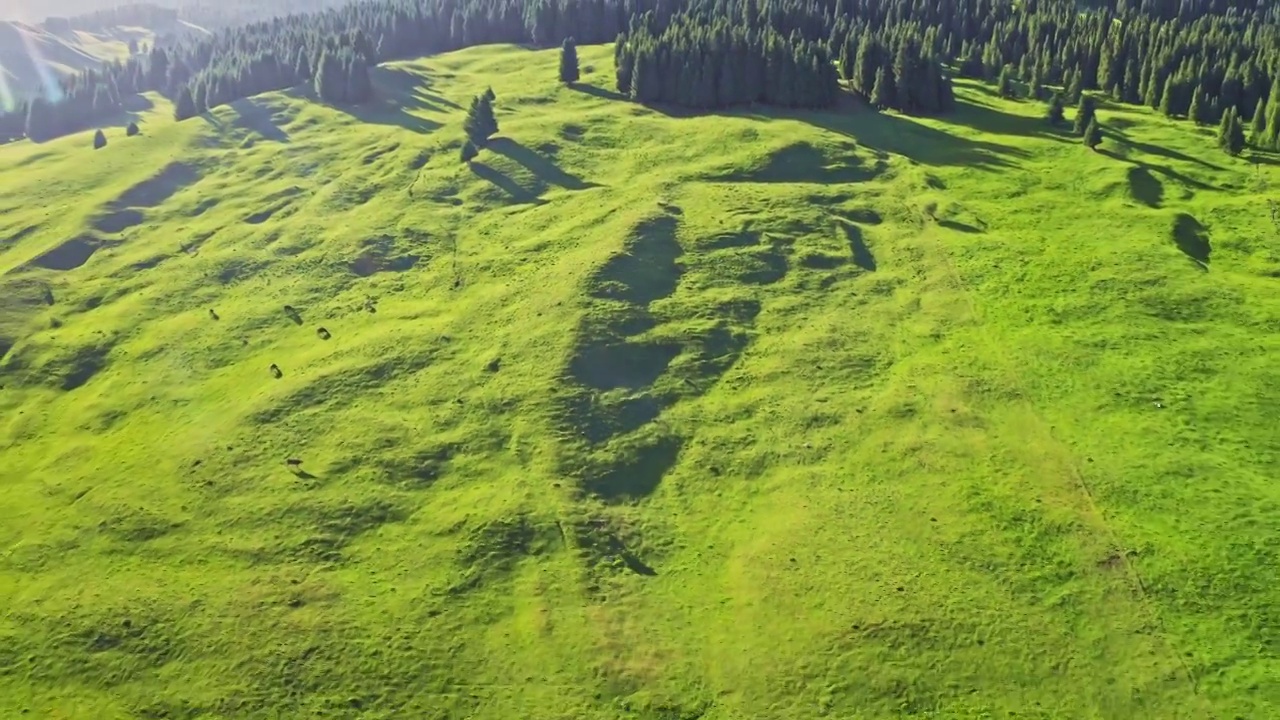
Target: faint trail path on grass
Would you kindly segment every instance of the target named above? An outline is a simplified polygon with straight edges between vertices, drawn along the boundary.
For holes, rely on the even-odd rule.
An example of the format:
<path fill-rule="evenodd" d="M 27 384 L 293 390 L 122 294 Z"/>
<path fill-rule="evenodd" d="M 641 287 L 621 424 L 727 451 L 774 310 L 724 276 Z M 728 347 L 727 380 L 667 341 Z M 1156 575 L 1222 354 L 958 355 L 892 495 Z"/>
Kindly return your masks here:
<path fill-rule="evenodd" d="M 1128 583 L 1143 613 L 1159 630 L 1159 641 L 1173 657 L 1182 671 L 1192 696 L 1197 700 L 1201 717 L 1218 717 L 1211 704 L 1200 694 L 1198 678 L 1187 664 L 1181 650 L 1172 639 L 1156 604 L 1148 595 L 1145 582 L 1139 570 L 1129 558 L 1129 550 L 1108 520 L 1071 449 L 1057 437 L 1053 427 L 1044 419 L 1024 389 L 1029 386 L 1016 364 L 1009 361 L 1011 354 L 1002 350 L 992 342 L 990 333 L 978 333 L 989 357 L 996 358 L 1000 370 L 1012 379 L 1022 398 L 1021 403 L 1029 419 L 1035 423 L 1034 433 L 1046 439 L 1071 477 L 1075 489 L 1083 502 L 1082 510 L 1086 513 L 1086 522 L 1099 530 L 1113 549 L 1113 555 L 1107 559 L 1108 564 L 1114 557 L 1128 579 Z M 923 231 L 919 237 L 928 242 L 942 263 L 953 289 L 965 304 L 976 324 L 981 324 L 984 317 L 945 244 L 929 238 L 929 233 Z"/>

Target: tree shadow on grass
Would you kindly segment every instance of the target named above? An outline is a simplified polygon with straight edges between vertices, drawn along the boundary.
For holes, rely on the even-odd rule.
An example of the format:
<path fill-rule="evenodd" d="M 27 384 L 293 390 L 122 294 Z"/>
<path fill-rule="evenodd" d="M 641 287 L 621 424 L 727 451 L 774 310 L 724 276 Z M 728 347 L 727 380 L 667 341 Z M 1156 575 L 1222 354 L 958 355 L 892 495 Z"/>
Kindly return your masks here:
<path fill-rule="evenodd" d="M 379 95 L 387 97 L 404 106 L 436 112 L 443 112 L 462 109 L 459 105 L 431 91 L 432 83 L 429 77 L 418 75 L 400 67 L 376 67 L 371 72 L 371 76 Z"/>
<path fill-rule="evenodd" d="M 1193 156 L 1165 147 L 1138 141 L 1131 138 L 1121 130 L 1109 124 L 1106 129 L 1111 137 L 1118 143 L 1129 147 L 1137 151 L 1151 155 L 1184 162 L 1196 164 L 1211 170 L 1225 170 L 1223 167 Z"/>
<path fill-rule="evenodd" d="M 569 87 L 574 90 L 598 98 L 606 100 L 621 101 L 629 100 L 628 98 L 620 93 L 597 86 L 577 83 L 573 83 Z"/>
<path fill-rule="evenodd" d="M 1172 238 L 1180 250 L 1203 269 L 1207 270 L 1212 249 L 1207 228 L 1200 223 L 1195 217 L 1185 213 L 1179 213 L 1176 217 L 1171 232 Z"/>
<path fill-rule="evenodd" d="M 985 104 L 957 98 L 955 110 L 943 117 L 949 123 L 963 125 L 988 134 L 1004 135 L 1044 139 L 1065 143 L 1072 141 L 1063 131 L 1050 124 L 1047 119 L 1004 112 L 996 108 Z"/>
<path fill-rule="evenodd" d="M 812 111 L 804 112 L 768 110 L 755 113 L 750 116 L 760 120 L 780 118 L 799 120 L 831 132 L 849 137 L 871 150 L 901 155 L 924 165 L 937 166 L 967 166 L 991 171 L 1014 166 L 1014 161 L 1030 156 L 1026 150 L 1006 144 L 970 139 L 945 132 L 906 116 L 861 108 L 848 111 Z"/>
<path fill-rule="evenodd" d="M 502 190 L 516 203 L 539 204 L 545 203 L 536 194 L 525 188 L 508 176 L 480 161 L 472 161 L 469 165 L 470 170 L 477 176 L 490 182 Z"/>
<path fill-rule="evenodd" d="M 563 170 L 548 158 L 510 138 L 500 137 L 490 140 L 486 148 L 505 156 L 522 165 L 543 182 L 572 190 L 581 190 L 599 186 L 586 181 Z"/>
<path fill-rule="evenodd" d="M 1163 200 L 1163 184 L 1145 167 L 1135 166 L 1130 168 L 1128 178 L 1131 195 L 1140 202 L 1152 208 L 1160 208 Z"/>
<path fill-rule="evenodd" d="M 860 228 L 853 224 L 842 220 L 838 222 L 846 237 L 850 250 L 852 262 L 858 267 L 871 272 L 876 270 L 877 264 L 873 254 L 864 239 Z"/>
<path fill-rule="evenodd" d="M 235 101 L 230 104 L 237 116 L 233 123 L 235 126 L 252 130 L 268 140 L 284 143 L 288 143 L 290 139 L 288 133 L 277 124 L 270 109 L 257 103 L 252 99 L 243 99 Z"/>
<path fill-rule="evenodd" d="M 1129 148 L 1125 146 L 1125 140 L 1111 136 L 1110 139 L 1115 140 L 1122 148 L 1118 150 L 1111 150 L 1104 146 L 1097 148 L 1096 152 L 1105 156 L 1131 164 L 1155 174 L 1161 175 L 1200 190 L 1213 190 L 1213 186 L 1200 180 L 1196 179 L 1174 170 L 1165 165 L 1155 164 L 1133 159 L 1125 154 Z"/>
<path fill-rule="evenodd" d="M 837 110 L 795 110 L 762 106 L 708 112 L 657 104 L 642 104 L 645 108 L 673 118 L 685 118 L 712 115 L 764 121 L 788 119 L 804 122 L 824 130 L 849 137 L 872 150 L 902 155 L 922 164 L 937 166 L 971 166 L 989 170 L 1013 166 L 1012 160 L 1030 156 L 1026 150 L 1005 144 L 968 139 L 945 132 L 902 115 L 876 112 L 847 94 Z M 970 110 L 970 123 L 1003 124 L 1007 128 L 1021 131 L 1007 134 L 1028 134 L 1037 125 L 1036 135 L 1061 139 L 1059 134 L 1029 118 L 1014 116 L 990 110 L 971 110 L 977 105 L 964 103 Z M 626 101 L 626 96 L 598 87 L 586 84 L 573 86 L 575 90 L 607 100 Z M 951 123 L 956 116 L 949 113 L 941 118 Z"/>

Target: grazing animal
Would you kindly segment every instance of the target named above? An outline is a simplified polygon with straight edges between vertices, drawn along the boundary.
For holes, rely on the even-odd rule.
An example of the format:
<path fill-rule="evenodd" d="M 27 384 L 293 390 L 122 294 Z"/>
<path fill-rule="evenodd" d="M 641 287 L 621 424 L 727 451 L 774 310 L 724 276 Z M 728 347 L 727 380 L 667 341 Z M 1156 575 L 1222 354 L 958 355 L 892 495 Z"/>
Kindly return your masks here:
<path fill-rule="evenodd" d="M 276 379 L 280 379 L 283 374 L 280 368 L 276 364 L 272 364 L 269 369 L 271 373 Z"/>
<path fill-rule="evenodd" d="M 323 327 L 319 327 L 316 332 L 319 337 L 324 340 L 330 339 L 331 333 L 327 329 Z"/>
<path fill-rule="evenodd" d="M 296 467 L 302 465 L 302 460 L 295 458 L 290 458 L 286 460 L 286 464 L 292 467 Z"/>
<path fill-rule="evenodd" d="M 217 314 L 215 310 L 211 308 L 210 310 L 209 308 L 209 314 L 212 319 L 216 321 L 220 319 L 219 315 Z"/>

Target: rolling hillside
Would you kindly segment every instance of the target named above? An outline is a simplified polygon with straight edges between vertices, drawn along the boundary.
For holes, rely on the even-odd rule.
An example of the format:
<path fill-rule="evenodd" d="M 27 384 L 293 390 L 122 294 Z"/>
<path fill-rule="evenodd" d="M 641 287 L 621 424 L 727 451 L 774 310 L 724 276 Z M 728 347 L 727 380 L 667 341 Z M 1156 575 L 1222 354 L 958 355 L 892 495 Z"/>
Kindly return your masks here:
<path fill-rule="evenodd" d="M 1268 211 L 1276 159 L 1233 159 L 1214 149 L 1213 129 L 1172 123 L 1143 108 L 1101 105 L 1106 138 L 1097 153 L 1042 121 L 1043 105 L 995 98 L 989 87 L 958 81 L 956 114 L 924 120 L 848 106 L 837 112 L 686 115 L 629 104 L 612 93 L 612 47 L 582 48 L 583 84 L 556 85 L 557 54 L 493 45 L 376 69 L 377 107 L 325 108 L 298 91 L 259 96 L 179 124 L 158 96 L 136 139 L 110 127 L 107 148 L 92 152 L 89 134 L 0 150 L 0 717 L 661 718 L 1219 718 L 1275 716 L 1280 710 L 1278 534 L 1280 454 L 1280 241 Z M 471 167 L 458 161 L 465 106 L 492 85 L 501 131 Z"/>
<path fill-rule="evenodd" d="M 150 44 L 155 34 L 149 29 L 133 27 L 114 28 L 107 32 L 70 31 L 56 34 L 39 27 L 18 22 L 0 22 L 0 85 L 6 92 L 0 92 L 0 104 L 39 93 L 46 83 L 53 83 L 60 77 L 74 74 L 103 63 L 128 57 L 130 40 Z"/>

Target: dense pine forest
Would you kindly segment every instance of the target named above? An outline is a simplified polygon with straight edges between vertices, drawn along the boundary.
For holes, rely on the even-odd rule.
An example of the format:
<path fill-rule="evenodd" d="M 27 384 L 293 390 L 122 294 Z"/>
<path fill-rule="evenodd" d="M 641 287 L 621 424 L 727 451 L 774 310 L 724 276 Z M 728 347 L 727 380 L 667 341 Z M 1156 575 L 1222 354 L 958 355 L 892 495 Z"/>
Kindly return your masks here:
<path fill-rule="evenodd" d="M 376 0 L 249 24 L 152 48 L 123 62 L 65 81 L 63 98 L 45 98 L 0 119 L 0 135 L 44 139 L 93 126 L 118 112 L 128 95 L 155 90 L 179 101 L 179 119 L 263 91 L 312 82 L 321 98 L 334 103 L 362 102 L 372 91 L 367 68 L 383 60 L 441 52 L 485 43 L 521 43 L 550 48 L 571 37 L 580 43 L 616 42 L 618 91 L 638 101 L 708 109 L 752 103 L 797 107 L 830 107 L 838 95 L 838 73 L 850 88 L 878 107 L 917 113 L 944 112 L 952 101 L 947 71 L 1009 85 L 1016 78 L 1038 95 L 1044 85 L 1062 86 L 1070 103 L 1088 90 L 1104 93 L 1121 102 L 1150 105 L 1169 115 L 1215 125 L 1228 115 L 1249 120 L 1259 144 L 1274 146 L 1280 141 L 1280 34 L 1268 8 L 1260 5 L 1197 0 L 1098 3 L 1091 9 L 1060 0 L 927 2 L 923 0 L 715 0 Z"/>

